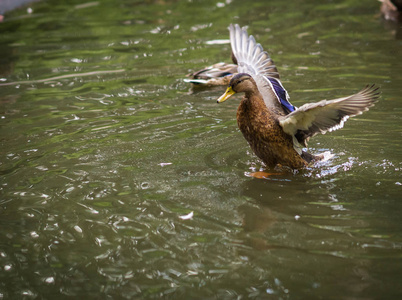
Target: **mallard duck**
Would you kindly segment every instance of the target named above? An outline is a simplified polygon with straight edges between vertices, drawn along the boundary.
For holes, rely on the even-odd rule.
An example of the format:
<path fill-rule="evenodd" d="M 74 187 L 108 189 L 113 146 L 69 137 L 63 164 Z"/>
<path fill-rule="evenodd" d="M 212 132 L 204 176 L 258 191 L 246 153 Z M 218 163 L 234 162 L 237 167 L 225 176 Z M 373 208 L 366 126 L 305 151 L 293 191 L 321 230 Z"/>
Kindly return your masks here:
<path fill-rule="evenodd" d="M 237 111 L 237 119 L 238 127 L 256 155 L 269 167 L 273 167 L 279 164 L 294 169 L 304 168 L 313 162 L 322 159 L 322 155 L 314 155 L 302 150 L 307 146 L 308 139 L 317 134 L 342 128 L 345 121 L 350 117 L 358 115 L 372 107 L 379 96 L 378 88 L 373 85 L 367 86 L 359 92 L 353 95 L 333 100 L 323 100 L 316 103 L 309 103 L 297 108 L 290 103 L 288 94 L 280 81 L 278 72 L 268 53 L 257 43 L 252 35 L 248 36 L 246 28 L 241 28 L 237 25 L 230 25 L 229 29 L 232 51 L 238 64 L 238 73 L 231 79 L 225 92 L 216 102 L 222 103 L 236 93 L 245 93 Z"/>
<path fill-rule="evenodd" d="M 381 8 L 381 12 L 383 16 L 386 20 L 389 20 L 397 22 L 401 22 L 402 20 L 402 0 L 380 0 L 378 1 L 382 2 Z"/>
<path fill-rule="evenodd" d="M 185 75 L 190 78 L 183 81 L 192 83 L 196 85 L 209 86 L 223 86 L 221 85 L 227 86 L 234 74 L 237 73 L 237 64 L 229 64 L 221 62 L 216 64 L 209 66 L 196 72 Z"/>

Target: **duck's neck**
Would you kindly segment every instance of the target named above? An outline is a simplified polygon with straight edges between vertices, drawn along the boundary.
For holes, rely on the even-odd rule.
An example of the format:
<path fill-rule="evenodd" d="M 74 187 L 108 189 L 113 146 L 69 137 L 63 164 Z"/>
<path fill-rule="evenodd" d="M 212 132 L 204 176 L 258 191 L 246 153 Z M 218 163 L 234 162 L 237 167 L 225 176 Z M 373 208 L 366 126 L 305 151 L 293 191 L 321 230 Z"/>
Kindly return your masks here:
<path fill-rule="evenodd" d="M 267 128 L 272 128 L 275 124 L 276 121 L 275 116 L 267 107 L 264 102 L 260 94 L 252 93 L 246 93 L 238 108 L 237 113 L 237 120 L 238 126 L 240 130 L 243 134 L 247 141 L 252 144 L 262 136 L 266 133 Z"/>
<path fill-rule="evenodd" d="M 280 103 L 277 101 L 273 101 L 266 103 L 261 93 L 257 90 L 258 91 L 251 91 L 245 92 L 245 96 L 243 100 L 247 102 L 245 104 L 254 110 L 260 111 L 272 116 L 283 115 L 283 110 L 281 107 Z M 276 95 L 272 95 L 273 98 Z"/>
<path fill-rule="evenodd" d="M 249 109 L 257 111 L 263 111 L 267 110 L 265 103 L 261 94 L 259 91 L 248 91 L 250 92 L 245 92 L 245 96 L 243 100 L 244 103 L 248 108 Z"/>

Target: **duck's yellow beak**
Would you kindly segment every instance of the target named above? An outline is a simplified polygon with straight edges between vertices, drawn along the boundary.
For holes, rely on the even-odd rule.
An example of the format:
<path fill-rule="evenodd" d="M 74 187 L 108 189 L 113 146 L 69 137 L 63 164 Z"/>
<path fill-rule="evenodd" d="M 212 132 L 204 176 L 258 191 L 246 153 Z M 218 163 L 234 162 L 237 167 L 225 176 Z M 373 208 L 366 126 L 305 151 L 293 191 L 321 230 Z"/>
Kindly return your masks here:
<path fill-rule="evenodd" d="M 232 88 L 230 85 L 226 90 L 224 94 L 217 100 L 217 103 L 221 103 L 225 101 L 230 98 L 230 97 L 236 93 Z"/>

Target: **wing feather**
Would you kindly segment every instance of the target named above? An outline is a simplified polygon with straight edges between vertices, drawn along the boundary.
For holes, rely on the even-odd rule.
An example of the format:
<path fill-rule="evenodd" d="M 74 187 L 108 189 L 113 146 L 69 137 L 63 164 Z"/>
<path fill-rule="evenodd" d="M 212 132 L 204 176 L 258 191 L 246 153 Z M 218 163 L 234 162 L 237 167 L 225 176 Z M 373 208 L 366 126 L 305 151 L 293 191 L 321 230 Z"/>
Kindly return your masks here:
<path fill-rule="evenodd" d="M 287 92 L 284 88 L 279 79 L 279 74 L 274 63 L 268 54 L 259 43 L 257 43 L 252 35 L 249 36 L 245 27 L 241 28 L 238 24 L 232 25 L 229 26 L 232 53 L 236 60 L 238 65 L 238 72 L 250 74 L 256 82 L 258 88 L 264 99 L 265 104 L 270 107 L 282 108 L 285 114 L 295 110 L 294 106 L 289 103 L 289 96 Z"/>
<path fill-rule="evenodd" d="M 379 88 L 374 85 L 367 86 L 356 94 L 347 97 L 331 100 L 324 100 L 314 103 L 305 104 L 296 110 L 282 118 L 279 122 L 285 132 L 295 137 L 300 144 L 306 145 L 309 138 L 319 133 L 323 133 L 324 134 L 329 131 L 333 131 L 343 127 L 345 121 L 350 117 L 362 114 L 363 112 L 368 110 L 376 101 L 379 97 Z"/>

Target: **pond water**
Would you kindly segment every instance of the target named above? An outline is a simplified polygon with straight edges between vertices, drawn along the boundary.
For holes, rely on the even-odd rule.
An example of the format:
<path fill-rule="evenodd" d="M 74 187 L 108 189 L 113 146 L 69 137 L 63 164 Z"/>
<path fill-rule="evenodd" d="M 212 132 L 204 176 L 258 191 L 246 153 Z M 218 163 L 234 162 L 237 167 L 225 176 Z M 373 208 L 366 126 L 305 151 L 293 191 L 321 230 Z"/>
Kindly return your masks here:
<path fill-rule="evenodd" d="M 176 1 L 68 1 L 50 0 L 38 2 L 6 14 L 0 26 L 0 120 L 1 128 L 0 175 L 0 299 L 53 299 L 57 298 L 133 299 L 401 299 L 402 289 L 401 114 L 402 55 L 399 25 L 384 22 L 379 15 L 379 2 L 366 0 L 289 2 L 280 0 L 247 2 L 234 0 Z M 275 61 L 294 105 L 349 95 L 372 83 L 381 86 L 382 98 L 370 111 L 347 122 L 342 130 L 314 137 L 308 146 L 313 153 L 332 152 L 335 156 L 325 163 L 301 172 L 276 175 L 264 180 L 246 176 L 250 172 L 263 166 L 251 151 L 237 128 L 235 117 L 240 96 L 217 106 L 216 101 L 225 87 L 200 89 L 183 82 L 184 74 L 210 64 L 231 60 L 227 26 L 231 23 L 246 25 Z"/>

